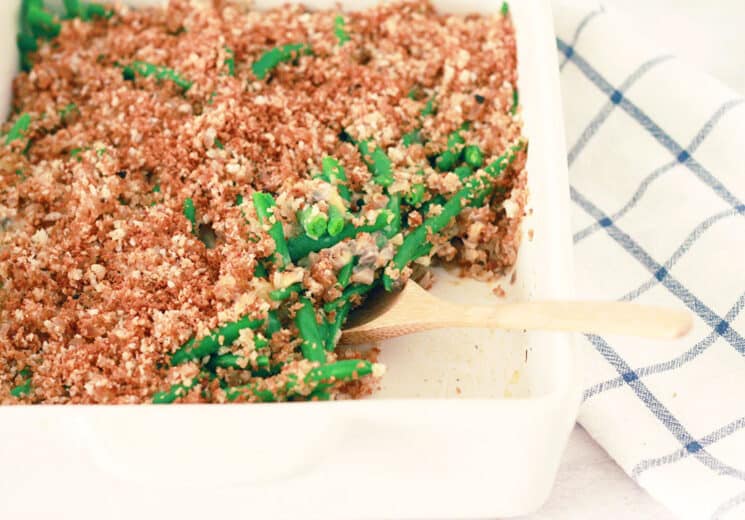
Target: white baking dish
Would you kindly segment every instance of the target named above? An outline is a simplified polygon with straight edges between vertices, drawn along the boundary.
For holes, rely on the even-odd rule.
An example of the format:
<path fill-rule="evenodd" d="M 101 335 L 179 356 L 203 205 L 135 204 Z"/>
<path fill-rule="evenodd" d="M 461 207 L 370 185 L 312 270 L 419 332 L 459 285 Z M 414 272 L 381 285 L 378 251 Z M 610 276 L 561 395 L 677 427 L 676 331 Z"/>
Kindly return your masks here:
<path fill-rule="evenodd" d="M 561 334 L 515 334 L 498 331 L 451 330 L 419 334 L 383 344 L 382 361 L 389 367 L 379 394 L 365 401 L 253 405 L 0 407 L 0 518 L 104 517 L 214 518 L 237 513 L 242 518 L 435 518 L 511 516 L 537 509 L 548 496 L 580 399 L 572 336 Z M 515 285 L 501 282 L 510 299 L 570 298 L 571 265 L 567 207 L 568 189 L 554 34 L 547 0 L 512 0 L 511 11 L 517 28 L 521 101 L 530 148 L 528 162 L 531 212 L 522 231 L 534 230 L 534 240 L 523 239 Z M 15 21 L 20 0 L 1 0 L 0 7 L 0 116 L 8 114 L 11 79 L 16 70 Z M 491 305 L 499 301 L 484 284 L 450 278 L 443 272 L 433 291 L 458 301 Z M 497 12 L 501 1 L 454 0 L 433 2 L 445 12 Z M 332 7 L 334 0 L 305 1 L 310 7 Z M 375 1 L 340 2 L 348 8 L 364 8 Z M 129 3 L 143 5 L 157 2 L 141 0 Z M 262 1 L 260 7 L 278 3 Z"/>

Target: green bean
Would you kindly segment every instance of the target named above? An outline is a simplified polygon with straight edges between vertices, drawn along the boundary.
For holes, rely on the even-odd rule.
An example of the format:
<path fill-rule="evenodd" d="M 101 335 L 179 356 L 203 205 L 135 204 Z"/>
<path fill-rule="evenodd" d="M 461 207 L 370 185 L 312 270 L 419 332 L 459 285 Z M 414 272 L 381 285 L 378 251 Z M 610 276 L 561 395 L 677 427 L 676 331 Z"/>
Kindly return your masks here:
<path fill-rule="evenodd" d="M 307 207 L 300 212 L 299 221 L 307 235 L 316 240 L 326 233 L 328 222 L 328 216 L 319 210 L 317 206 L 313 206 Z"/>
<path fill-rule="evenodd" d="M 26 19 L 32 31 L 35 36 L 50 39 L 54 38 L 59 35 L 61 29 L 61 25 L 56 19 L 54 15 L 44 10 L 43 7 L 34 4 L 30 4 L 28 9 Z"/>
<path fill-rule="evenodd" d="M 474 168 L 480 168 L 483 164 L 483 153 L 480 148 L 476 145 L 469 145 L 464 148 L 463 153 L 465 162 L 470 166 Z"/>
<path fill-rule="evenodd" d="M 183 213 L 185 217 L 191 224 L 191 232 L 196 234 L 198 230 L 197 220 L 196 219 L 196 211 L 194 203 L 191 198 L 185 198 L 183 205 Z"/>
<path fill-rule="evenodd" d="M 17 38 L 17 46 L 19 50 L 23 53 L 28 52 L 34 52 L 38 50 L 38 45 L 37 40 L 32 34 L 26 33 L 18 33 Z"/>
<path fill-rule="evenodd" d="M 222 368 L 238 370 L 243 370 L 250 369 L 249 359 L 244 356 L 230 353 L 231 354 L 224 354 L 216 358 L 210 364 L 213 370 L 216 368 Z M 278 364 L 268 370 L 269 358 L 263 354 L 257 357 L 256 363 L 258 368 L 255 370 L 250 370 L 252 376 L 257 377 L 266 377 L 275 375 L 281 371 L 282 363 Z"/>
<path fill-rule="evenodd" d="M 416 206 L 422 203 L 425 193 L 425 185 L 421 183 L 417 183 L 411 186 L 411 191 L 405 197 L 406 202 L 412 206 Z"/>
<path fill-rule="evenodd" d="M 327 401 L 331 400 L 331 395 L 326 388 L 319 387 L 309 394 L 308 393 L 307 399 L 311 401 Z"/>
<path fill-rule="evenodd" d="M 465 180 L 473 174 L 473 168 L 466 164 L 465 164 L 455 168 L 454 173 L 458 176 L 461 181 Z"/>
<path fill-rule="evenodd" d="M 336 187 L 340 197 L 347 202 L 351 202 L 352 194 L 349 188 L 344 184 L 338 184 Z"/>
<path fill-rule="evenodd" d="M 364 140 L 359 143 L 358 147 L 364 161 L 373 175 L 373 180 L 375 183 L 385 187 L 389 186 L 394 182 L 391 161 L 382 149 L 376 146 L 372 152 L 369 150 L 370 144 L 368 140 Z"/>
<path fill-rule="evenodd" d="M 423 144 L 424 140 L 421 134 L 421 127 L 413 130 L 403 135 L 402 140 L 404 146 L 408 148 L 414 144 Z M 436 113 L 435 98 L 434 96 L 426 102 L 425 106 L 420 113 L 420 117 L 424 118 L 433 114 Z M 418 88 L 415 85 L 408 94 L 408 97 L 413 100 L 417 99 L 419 92 Z"/>
<path fill-rule="evenodd" d="M 387 187 L 393 183 L 393 175 L 391 161 L 382 149 L 378 147 L 371 153 L 374 181 L 378 184 Z"/>
<path fill-rule="evenodd" d="M 355 296 L 362 296 L 366 294 L 371 291 L 375 287 L 375 283 L 371 284 L 356 284 L 349 287 L 343 292 L 342 297 L 343 299 L 348 300 Z"/>
<path fill-rule="evenodd" d="M 266 335 L 270 338 L 274 335 L 273 334 L 281 330 L 282 326 L 281 322 L 277 313 L 274 309 L 268 312 L 268 316 L 265 331 Z"/>
<path fill-rule="evenodd" d="M 298 383 L 296 374 L 288 374 L 286 384 L 279 391 L 281 396 L 287 399 L 291 399 L 299 397 L 325 399 L 330 396 L 327 390 L 336 383 L 351 381 L 372 374 L 373 370 L 373 364 L 366 360 L 356 359 L 347 359 L 320 366 L 309 371 L 302 381 L 308 386 L 310 391 L 304 396 L 297 391 Z M 241 396 L 252 396 L 263 402 L 273 402 L 278 400 L 278 396 L 273 392 L 263 387 L 257 382 L 252 382 L 247 384 L 226 389 L 227 400 L 233 401 Z"/>
<path fill-rule="evenodd" d="M 322 160 L 322 178 L 336 187 L 339 193 L 340 197 L 348 202 L 351 200 L 351 194 L 348 187 L 344 184 L 347 182 L 347 178 L 344 169 L 338 161 L 332 157 L 325 156 Z"/>
<path fill-rule="evenodd" d="M 281 270 L 290 265 L 291 259 L 282 224 L 276 217 L 269 230 L 269 234 L 275 242 L 275 252 L 274 256 Z M 273 197 L 269 194 L 258 192 L 254 192 L 252 197 L 259 221 L 262 225 L 269 225 L 273 214 L 273 208 L 277 206 Z"/>
<path fill-rule="evenodd" d="M 420 113 L 421 117 L 426 117 L 434 114 L 437 110 L 435 104 L 435 98 L 433 95 L 433 97 L 429 99 Z"/>
<path fill-rule="evenodd" d="M 485 172 L 492 177 L 497 177 L 513 162 L 516 157 L 518 152 L 523 148 L 524 144 L 522 141 L 517 144 L 512 146 L 504 153 L 486 167 L 484 169 Z"/>
<path fill-rule="evenodd" d="M 21 0 L 21 8 L 20 21 L 23 22 L 27 16 L 28 9 L 32 6 L 35 6 L 42 9 L 44 8 L 44 0 Z"/>
<path fill-rule="evenodd" d="M 456 148 L 465 143 L 465 139 L 460 135 L 460 130 L 464 130 L 468 128 L 468 124 L 464 123 L 465 128 L 462 127 L 457 130 L 453 132 L 448 136 L 447 143 L 447 148 L 450 150 L 456 149 Z"/>
<path fill-rule="evenodd" d="M 333 237 L 339 234 L 343 230 L 345 223 L 345 217 L 344 213 L 335 206 L 330 204 L 328 212 L 329 216 L 327 230 L 328 234 Z"/>
<path fill-rule="evenodd" d="M 143 61 L 135 61 L 128 65 L 123 66 L 123 78 L 130 81 L 134 80 L 136 75 L 147 77 L 154 76 L 156 80 L 169 80 L 179 87 L 185 92 L 191 88 L 192 82 L 184 78 L 172 69 L 162 66 L 156 65 Z"/>
<path fill-rule="evenodd" d="M 385 211 L 380 213 L 375 223 L 356 227 L 351 222 L 347 222 L 340 233 L 335 236 L 326 235 L 318 239 L 314 239 L 305 234 L 290 239 L 287 243 L 290 258 L 295 261 L 305 257 L 312 252 L 316 252 L 330 247 L 348 238 L 351 238 L 362 232 L 371 232 L 380 231 L 385 228 L 392 217 L 389 212 Z"/>
<path fill-rule="evenodd" d="M 264 335 L 260 333 L 256 333 L 254 336 L 253 341 L 254 339 L 254 345 L 257 350 L 260 350 L 266 348 L 269 344 L 269 339 L 267 339 Z"/>
<path fill-rule="evenodd" d="M 64 0 L 64 5 L 66 12 L 67 18 L 74 18 L 80 15 L 80 4 L 79 0 Z"/>
<path fill-rule="evenodd" d="M 289 299 L 292 295 L 300 292 L 303 288 L 302 283 L 298 282 L 286 287 L 281 289 L 277 289 L 270 292 L 270 298 L 274 301 L 283 301 Z"/>
<path fill-rule="evenodd" d="M 228 75 L 235 78 L 235 54 L 233 50 L 229 48 L 225 47 L 225 50 L 228 55 L 224 62 L 228 69 Z"/>
<path fill-rule="evenodd" d="M 338 46 L 343 46 L 346 42 L 350 41 L 350 37 L 346 29 L 346 23 L 342 15 L 337 15 L 334 20 L 334 33 L 338 41 Z"/>
<path fill-rule="evenodd" d="M 229 323 L 219 328 L 197 341 L 193 338 L 185 343 L 182 347 L 173 354 L 171 362 L 173 366 L 187 361 L 200 359 L 205 356 L 213 354 L 219 350 L 221 346 L 231 346 L 239 336 L 241 331 L 245 329 L 250 329 L 255 330 L 263 324 L 265 320 L 257 319 L 252 320 L 247 315 L 237 321 Z"/>
<path fill-rule="evenodd" d="M 436 167 L 441 171 L 450 171 L 456 166 L 461 149 L 461 145 L 465 144 L 465 140 L 460 134 L 461 131 L 466 130 L 470 128 L 470 122 L 464 122 L 458 129 L 449 134 L 447 141 L 447 149 L 436 158 Z"/>
<path fill-rule="evenodd" d="M 419 257 L 427 256 L 430 254 L 433 247 L 433 244 L 429 243 L 424 243 L 426 244 L 422 244 L 420 248 L 415 252 L 416 258 L 421 258 Z"/>
<path fill-rule="evenodd" d="M 321 250 L 329 248 L 347 238 L 351 238 L 364 230 L 354 226 L 351 222 L 347 222 L 340 233 L 335 236 L 326 235 L 317 239 L 312 238 L 306 234 L 304 234 L 291 238 L 287 243 L 291 259 L 295 261 L 305 257 L 312 252 L 316 252 Z"/>
<path fill-rule="evenodd" d="M 446 150 L 437 157 L 436 162 L 436 166 L 438 170 L 442 172 L 449 171 L 455 166 L 457 158 L 456 154 L 450 151 L 451 150 Z"/>
<path fill-rule="evenodd" d="M 429 213 L 430 209 L 433 205 L 440 205 L 440 206 L 444 205 L 447 200 L 442 194 L 438 194 L 433 197 L 425 202 L 420 209 L 421 214 L 426 217 Z"/>
<path fill-rule="evenodd" d="M 375 283 L 371 284 L 355 284 L 347 287 L 339 298 L 325 304 L 324 309 L 325 312 L 331 312 L 342 306 L 354 296 L 362 296 L 368 293 L 375 287 Z"/>
<path fill-rule="evenodd" d="M 515 115 L 517 111 L 519 103 L 519 93 L 517 88 L 513 88 L 512 95 L 512 104 L 510 109 L 510 113 L 511 115 Z"/>
<path fill-rule="evenodd" d="M 259 262 L 260 263 L 257 263 L 254 269 L 254 277 L 259 278 L 266 278 L 268 277 L 268 273 L 264 265 Z"/>
<path fill-rule="evenodd" d="M 296 374 L 291 373 L 287 375 L 287 381 L 284 386 L 283 390 L 286 394 L 291 395 L 298 383 L 298 379 Z"/>
<path fill-rule="evenodd" d="M 224 354 L 215 358 L 214 363 L 213 363 L 215 367 L 224 368 L 243 369 L 248 366 L 248 360 L 245 356 L 241 356 L 236 354 L 228 353 L 229 354 Z"/>
<path fill-rule="evenodd" d="M 328 176 L 328 180 L 332 183 L 335 184 L 339 182 L 345 182 L 347 178 L 344 170 L 340 163 L 334 158 L 326 155 L 322 160 L 322 172 Z"/>
<path fill-rule="evenodd" d="M 32 70 L 33 66 L 33 62 L 27 53 L 22 53 L 20 59 L 20 66 L 21 70 L 25 72 L 29 72 Z"/>
<path fill-rule="evenodd" d="M 242 395 L 249 393 L 257 398 L 260 402 L 275 402 L 277 399 L 273 392 L 267 389 L 261 389 L 258 383 L 248 383 L 248 384 L 230 388 L 226 392 L 227 401 L 233 401 Z"/>
<path fill-rule="evenodd" d="M 260 192 L 254 192 L 252 196 L 257 215 L 261 224 L 264 225 L 268 224 L 272 217 L 273 209 L 276 205 L 274 199 L 271 195 Z"/>
<path fill-rule="evenodd" d="M 321 335 L 324 339 L 324 343 L 325 345 L 328 340 L 328 333 L 330 328 L 330 324 L 326 321 L 322 320 L 319 324 L 319 328 Z"/>
<path fill-rule="evenodd" d="M 31 385 L 31 372 L 28 366 L 19 372 L 20 376 L 25 379 L 22 383 L 18 385 L 11 389 L 10 394 L 17 398 L 30 394 L 32 388 Z"/>
<path fill-rule="evenodd" d="M 372 374 L 373 370 L 373 364 L 368 361 L 359 359 L 347 359 L 320 366 L 309 371 L 304 380 L 307 383 L 330 384 L 342 381 L 348 381 Z"/>
<path fill-rule="evenodd" d="M 387 209 L 393 216 L 385 230 L 385 234 L 387 238 L 391 238 L 401 231 L 401 195 L 397 193 L 389 195 L 389 201 L 387 205 Z"/>
<path fill-rule="evenodd" d="M 303 55 L 313 54 L 310 46 L 304 43 L 291 43 L 274 48 L 262 54 L 258 60 L 252 64 L 251 68 L 255 76 L 260 80 L 264 80 L 269 73 L 281 63 L 291 61 Z"/>
<path fill-rule="evenodd" d="M 276 401 L 274 394 L 268 389 L 262 390 L 257 388 L 253 390 L 254 395 L 262 402 L 272 402 Z"/>
<path fill-rule="evenodd" d="M 207 366 L 209 370 L 213 371 L 218 368 L 241 370 L 249 370 L 254 377 L 265 377 L 267 371 L 265 370 L 269 363 L 269 358 L 265 355 L 257 355 L 256 362 L 257 369 L 252 369 L 250 359 L 245 356 L 231 353 L 227 353 L 216 357 L 209 362 Z"/>
<path fill-rule="evenodd" d="M 478 191 L 478 192 L 473 198 L 469 204 L 470 207 L 478 208 L 484 206 L 487 197 L 492 193 L 492 188 L 488 187 Z"/>
<path fill-rule="evenodd" d="M 30 394 L 31 390 L 31 379 L 27 379 L 25 382 L 11 389 L 10 394 L 15 397 L 19 398 L 24 396 Z"/>
<path fill-rule="evenodd" d="M 339 308 L 337 308 L 334 320 L 328 323 L 328 327 L 326 335 L 326 340 L 325 347 L 327 351 L 334 351 L 340 331 L 351 309 L 351 302 L 347 299 Z"/>
<path fill-rule="evenodd" d="M 7 145 L 16 140 L 20 139 L 24 137 L 25 132 L 27 132 L 31 121 L 31 116 L 27 113 L 22 113 L 11 128 L 6 137 L 5 144 Z"/>
<path fill-rule="evenodd" d="M 427 218 L 423 223 L 408 234 L 394 256 L 392 263 L 396 269 L 401 270 L 410 262 L 417 258 L 422 246 L 426 243 L 428 233 L 436 234 L 446 227 L 454 217 L 458 215 L 465 204 L 474 198 L 480 189 L 485 188 L 485 181 L 477 177 L 472 177 L 445 203 L 441 212 L 434 216 Z M 521 149 L 521 145 L 513 146 L 497 159 L 484 169 L 488 176 L 494 178 L 500 175 L 509 164 L 514 160 L 517 151 Z M 391 284 L 391 279 L 384 274 L 384 283 L 388 288 Z"/>
<path fill-rule="evenodd" d="M 337 277 L 337 282 L 339 286 L 343 289 L 348 285 L 352 275 L 353 269 L 356 263 L 356 258 L 353 258 L 339 270 Z"/>
<path fill-rule="evenodd" d="M 80 17 L 83 21 L 87 21 L 97 17 L 98 18 L 110 18 L 113 14 L 113 12 L 106 9 L 103 5 L 95 3 L 90 3 L 82 8 L 81 11 Z"/>
<path fill-rule="evenodd" d="M 153 395 L 152 400 L 153 404 L 168 404 L 172 403 L 179 398 L 186 396 L 189 392 L 198 382 L 198 378 L 194 377 L 188 384 L 175 384 L 171 386 L 169 390 L 157 392 Z"/>
<path fill-rule="evenodd" d="M 275 376 L 281 373 L 284 363 L 280 362 L 267 368 L 262 368 L 250 371 L 254 377 L 268 378 L 269 377 Z"/>
<path fill-rule="evenodd" d="M 108 18 L 112 16 L 113 12 L 106 9 L 106 7 L 100 4 L 94 3 L 81 5 L 80 0 L 64 0 L 64 4 L 66 12 L 66 18 L 70 19 L 78 17 L 84 21 L 88 21 L 93 18 L 97 17 L 102 18 Z"/>
<path fill-rule="evenodd" d="M 403 269 L 407 263 L 416 259 L 420 248 L 427 238 L 427 228 L 423 223 L 408 234 L 394 256 L 392 262 L 395 268 L 399 270 Z M 393 280 L 387 273 L 382 276 L 385 289 L 389 291 L 393 288 Z"/>
<path fill-rule="evenodd" d="M 20 19 L 21 27 L 24 32 L 28 32 L 27 29 L 29 29 L 28 13 L 32 6 L 38 9 L 44 10 L 44 0 L 21 0 L 21 8 Z"/>
<path fill-rule="evenodd" d="M 21 2 L 20 25 L 20 30 L 17 36 L 17 46 L 20 52 L 20 62 L 21 68 L 24 72 L 28 72 L 33 68 L 33 63 L 29 55 L 30 52 L 35 52 L 38 48 L 37 37 L 28 20 L 28 13 L 31 6 L 35 6 L 39 9 L 44 9 L 43 0 L 24 0 Z"/>
<path fill-rule="evenodd" d="M 417 206 L 423 202 L 425 194 L 425 185 L 422 183 L 413 183 L 410 192 L 405 195 L 404 199 L 409 205 L 413 206 Z"/>
<path fill-rule="evenodd" d="M 346 173 L 339 161 L 334 158 L 326 155 L 322 160 L 322 172 L 326 177 L 327 180 L 334 185 L 343 183 L 347 181 Z"/>
<path fill-rule="evenodd" d="M 506 191 L 506 187 L 490 185 L 478 191 L 476 195 L 473 199 L 468 206 L 477 208 L 483 206 L 487 197 L 489 197 L 496 191 L 500 193 L 504 193 Z"/>
<path fill-rule="evenodd" d="M 293 373 L 289 373 L 286 377 L 286 381 L 284 385 L 278 389 L 281 393 L 283 395 L 289 400 L 293 397 L 297 396 L 296 389 L 298 385 L 299 381 L 297 375 Z"/>
<path fill-rule="evenodd" d="M 300 333 L 302 339 L 302 343 L 301 347 L 304 358 L 310 361 L 316 361 L 324 364 L 326 357 L 324 347 L 324 342 L 320 332 L 316 318 L 316 312 L 310 300 L 304 297 L 300 299 L 301 307 L 297 310 L 295 318 L 295 323 Z"/>

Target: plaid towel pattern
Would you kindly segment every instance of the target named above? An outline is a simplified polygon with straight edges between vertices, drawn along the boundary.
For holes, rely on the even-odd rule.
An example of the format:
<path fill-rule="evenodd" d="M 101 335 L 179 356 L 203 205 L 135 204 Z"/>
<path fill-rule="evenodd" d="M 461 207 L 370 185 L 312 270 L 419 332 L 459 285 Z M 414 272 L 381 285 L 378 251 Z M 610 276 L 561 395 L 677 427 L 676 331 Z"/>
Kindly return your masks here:
<path fill-rule="evenodd" d="M 668 344 L 623 337 L 584 336 L 580 341 L 584 354 L 586 387 L 578 421 L 642 487 L 681 518 L 745 519 L 745 311 L 745 101 L 723 85 L 642 41 L 601 6 L 585 8 L 555 2 L 554 9 L 568 149 L 577 297 L 685 306 L 695 315 L 694 329 L 687 338 Z"/>

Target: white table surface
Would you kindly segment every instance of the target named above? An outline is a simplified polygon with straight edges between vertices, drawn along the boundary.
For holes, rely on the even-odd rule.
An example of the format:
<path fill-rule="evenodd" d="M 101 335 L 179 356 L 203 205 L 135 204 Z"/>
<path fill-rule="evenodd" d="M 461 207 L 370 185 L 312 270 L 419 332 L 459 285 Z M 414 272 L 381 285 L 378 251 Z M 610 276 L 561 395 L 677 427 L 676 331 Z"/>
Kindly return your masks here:
<path fill-rule="evenodd" d="M 638 32 L 702 70 L 714 76 L 745 96 L 745 2 L 739 0 L 603 0 L 603 4 L 620 12 L 636 26 Z M 573 432 L 551 497 L 540 511 L 521 520 L 596 520 L 602 518 L 617 520 L 674 520 L 673 515 L 656 502 L 626 475 L 623 471 L 581 427 L 577 426 Z"/>

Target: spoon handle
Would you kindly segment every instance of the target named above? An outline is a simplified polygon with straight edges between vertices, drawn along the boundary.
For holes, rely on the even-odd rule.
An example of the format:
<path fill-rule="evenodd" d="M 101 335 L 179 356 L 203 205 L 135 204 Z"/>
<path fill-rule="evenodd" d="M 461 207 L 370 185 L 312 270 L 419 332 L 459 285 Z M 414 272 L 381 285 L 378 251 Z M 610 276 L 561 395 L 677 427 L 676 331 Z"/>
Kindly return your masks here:
<path fill-rule="evenodd" d="M 494 307 L 471 306 L 464 309 L 456 321 L 462 322 L 460 326 L 477 327 L 491 327 L 512 330 L 551 330 L 606 334 L 629 335 L 661 339 L 673 339 L 681 337 L 689 331 L 692 325 L 691 315 L 686 310 L 621 302 L 585 301 L 587 302 L 536 302 L 500 304 Z"/>

